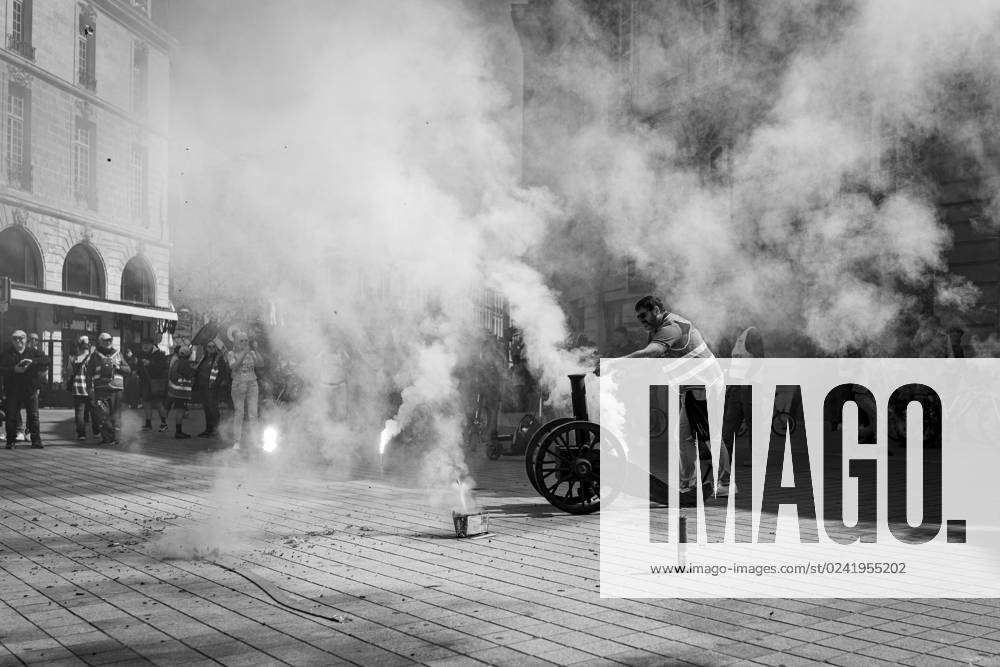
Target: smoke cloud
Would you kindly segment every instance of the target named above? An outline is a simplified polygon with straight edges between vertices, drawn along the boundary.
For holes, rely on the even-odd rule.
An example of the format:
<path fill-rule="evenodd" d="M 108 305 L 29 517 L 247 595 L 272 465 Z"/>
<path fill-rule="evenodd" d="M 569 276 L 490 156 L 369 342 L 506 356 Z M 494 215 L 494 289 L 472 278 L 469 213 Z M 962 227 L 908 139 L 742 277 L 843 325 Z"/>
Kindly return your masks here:
<path fill-rule="evenodd" d="M 181 305 L 238 316 L 275 309 L 277 351 L 305 370 L 306 395 L 282 415 L 291 447 L 319 447 L 332 463 L 346 466 L 375 456 L 386 419 L 397 419 L 398 439 L 440 505 L 457 507 L 472 486 L 461 450 L 463 406 L 457 371 L 483 350 L 476 306 L 485 287 L 503 295 L 524 338 L 529 364 L 558 411 L 568 413 L 566 373 L 588 369 L 594 350 L 568 349 L 563 287 L 598 285 L 600 272 L 631 259 L 675 308 L 714 339 L 737 324 L 752 323 L 790 350 L 894 352 L 923 303 L 965 310 L 976 290 L 947 272 L 944 256 L 952 240 L 936 209 L 937 186 L 924 155 L 928 146 L 945 145 L 961 154 L 982 185 L 985 227 L 999 206 L 995 178 L 998 55 L 997 8 L 986 2 L 840 2 L 821 0 L 734 4 L 707 17 L 679 3 L 643 3 L 628 45 L 596 17 L 619 3 L 537 2 L 515 6 L 526 40 L 519 40 L 504 2 L 178 2 L 172 28 L 181 43 L 174 62 L 175 229 L 176 297 Z M 529 91 L 521 100 L 522 45 Z"/>
<path fill-rule="evenodd" d="M 613 6 L 558 2 L 524 20 L 530 31 L 557 25 L 555 37 L 535 38 L 533 60 L 540 63 L 533 118 L 538 125 L 525 153 L 536 156 L 532 176 L 562 195 L 576 225 L 562 229 L 579 240 L 594 239 L 615 258 L 632 257 L 680 313 L 688 313 L 712 339 L 742 323 L 755 323 L 780 343 L 808 342 L 815 351 L 835 353 L 854 347 L 891 355 L 912 331 L 912 319 L 929 300 L 936 309 L 965 310 L 975 301 L 976 289 L 947 273 L 944 256 L 952 237 L 938 215 L 939 183 L 932 170 L 947 168 L 930 149 L 945 147 L 963 159 L 950 164 L 958 177 L 980 185 L 976 195 L 989 203 L 979 223 L 987 226 L 996 201 L 996 118 L 997 8 L 986 2 L 965 2 L 955 9 L 931 2 L 703 3 L 701 10 L 678 3 L 641 3 L 630 34 L 601 27 L 622 25 Z M 579 244 L 563 239 L 567 250 Z"/>
<path fill-rule="evenodd" d="M 175 7 L 178 38 L 193 50 L 180 49 L 175 67 L 175 172 L 179 187 L 175 292 L 183 305 L 237 319 L 276 309 L 271 345 L 302 372 L 306 391 L 296 404 L 271 409 L 262 419 L 281 422 L 283 451 L 302 452 L 301 465 L 318 449 L 340 471 L 377 459 L 380 433 L 391 417 L 386 471 L 427 488 L 429 508 L 470 511 L 476 507 L 461 441 L 465 405 L 457 384 L 462 366 L 479 355 L 484 342 L 476 308 L 484 289 L 491 288 L 511 301 L 514 317 L 525 325 L 525 342 L 533 365 L 556 403 L 569 391 L 564 374 L 579 369 L 579 359 L 563 348 L 568 332 L 557 299 L 529 260 L 552 221 L 563 215 L 559 198 L 549 190 L 521 186 L 519 87 L 502 81 L 520 76 L 506 59 L 514 36 L 511 24 L 487 19 L 482 6 L 442 3 L 180 3 Z M 163 539 L 169 553 L 191 553 L 189 534 L 174 530 Z M 224 474 L 217 488 L 222 506 L 231 506 L 232 485 Z M 194 553 L 205 553 L 199 532 Z"/>

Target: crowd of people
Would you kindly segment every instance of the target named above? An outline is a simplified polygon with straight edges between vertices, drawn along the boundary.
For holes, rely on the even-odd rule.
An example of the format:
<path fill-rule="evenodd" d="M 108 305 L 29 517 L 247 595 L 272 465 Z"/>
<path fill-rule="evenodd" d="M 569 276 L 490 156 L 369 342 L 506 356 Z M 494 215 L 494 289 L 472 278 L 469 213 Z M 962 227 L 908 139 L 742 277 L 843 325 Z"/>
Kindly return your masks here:
<path fill-rule="evenodd" d="M 220 439 L 221 406 L 226 405 L 233 410 L 231 446 L 238 449 L 244 437 L 250 436 L 258 415 L 259 383 L 265 360 L 245 332 L 236 332 L 233 350 L 224 350 L 216 340 L 208 342 L 195 362 L 192 345 L 183 340 L 174 346 L 169 355 L 150 338 L 143 338 L 137 351 L 115 349 L 113 335 L 107 332 L 99 334 L 95 346 L 86 334 L 77 338 L 74 352 L 68 355 L 63 375 L 65 388 L 72 396 L 76 436 L 79 441 L 86 441 L 89 435 L 104 445 L 118 445 L 121 438 L 121 415 L 124 404 L 140 410 L 144 419 L 141 431 L 154 430 L 154 414 L 158 419 L 157 432 L 166 432 L 173 421 L 175 439 L 187 439 L 193 437 L 183 429 L 190 403 L 197 400 L 205 412 L 205 428 L 197 437 Z M 10 345 L 0 353 L 0 375 L 3 381 L 4 413 L 7 449 L 13 448 L 18 441 L 30 439 L 32 448 L 43 448 L 39 424 L 39 398 L 53 362 L 42 350 L 40 336 L 18 330 L 13 332 Z"/>

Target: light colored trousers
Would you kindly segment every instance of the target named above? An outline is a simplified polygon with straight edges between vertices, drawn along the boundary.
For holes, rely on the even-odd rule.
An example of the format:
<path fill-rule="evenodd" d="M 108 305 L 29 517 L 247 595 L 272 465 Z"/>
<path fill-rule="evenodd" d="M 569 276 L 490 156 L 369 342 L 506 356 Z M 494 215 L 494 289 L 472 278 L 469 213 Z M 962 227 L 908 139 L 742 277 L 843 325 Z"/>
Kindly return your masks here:
<path fill-rule="evenodd" d="M 237 376 L 233 377 L 231 393 L 234 408 L 233 429 L 233 438 L 235 442 L 242 442 L 244 418 L 251 422 L 249 429 L 253 428 L 253 423 L 257 421 L 258 411 L 259 390 L 255 376 Z M 252 435 L 252 429 L 248 433 Z"/>

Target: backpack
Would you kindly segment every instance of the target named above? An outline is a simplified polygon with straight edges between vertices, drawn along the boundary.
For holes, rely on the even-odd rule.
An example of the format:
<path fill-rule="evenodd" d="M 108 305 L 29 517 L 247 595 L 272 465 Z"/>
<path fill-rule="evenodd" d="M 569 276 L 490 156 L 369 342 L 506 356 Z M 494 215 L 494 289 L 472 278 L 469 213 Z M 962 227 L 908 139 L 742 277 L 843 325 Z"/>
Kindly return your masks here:
<path fill-rule="evenodd" d="M 103 379 L 110 379 L 114 377 L 116 365 L 114 361 L 114 355 L 106 356 L 102 354 L 98 374 Z"/>

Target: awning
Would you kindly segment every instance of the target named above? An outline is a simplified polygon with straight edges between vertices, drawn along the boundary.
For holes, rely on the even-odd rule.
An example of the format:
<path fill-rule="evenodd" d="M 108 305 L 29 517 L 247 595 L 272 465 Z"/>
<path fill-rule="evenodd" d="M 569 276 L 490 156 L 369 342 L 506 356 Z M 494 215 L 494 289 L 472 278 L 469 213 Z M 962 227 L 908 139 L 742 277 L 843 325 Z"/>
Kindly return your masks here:
<path fill-rule="evenodd" d="M 116 302 L 44 291 L 28 290 L 14 287 L 11 291 L 12 301 L 28 302 L 72 307 L 79 309 L 130 315 L 149 318 L 174 321 L 178 319 L 177 313 L 172 310 L 120 302 Z"/>

